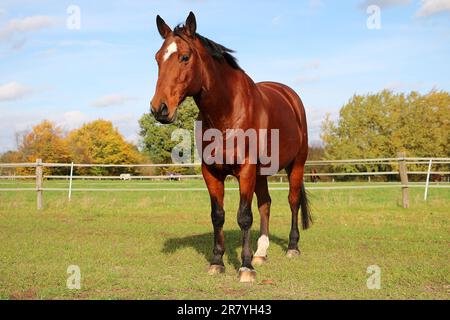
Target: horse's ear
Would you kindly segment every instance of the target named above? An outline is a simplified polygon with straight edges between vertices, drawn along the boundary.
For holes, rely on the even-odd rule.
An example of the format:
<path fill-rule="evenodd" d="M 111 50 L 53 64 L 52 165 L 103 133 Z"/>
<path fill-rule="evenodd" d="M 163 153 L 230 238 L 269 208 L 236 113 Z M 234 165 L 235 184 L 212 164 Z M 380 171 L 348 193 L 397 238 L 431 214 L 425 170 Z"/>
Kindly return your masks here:
<path fill-rule="evenodd" d="M 191 37 L 195 37 L 197 27 L 196 20 L 194 13 L 191 11 L 188 16 L 185 23 L 185 27 L 188 33 Z"/>
<path fill-rule="evenodd" d="M 157 27 L 159 32 L 163 39 L 165 39 L 172 31 L 170 28 L 165 22 L 159 15 L 157 15 L 156 20 Z"/>

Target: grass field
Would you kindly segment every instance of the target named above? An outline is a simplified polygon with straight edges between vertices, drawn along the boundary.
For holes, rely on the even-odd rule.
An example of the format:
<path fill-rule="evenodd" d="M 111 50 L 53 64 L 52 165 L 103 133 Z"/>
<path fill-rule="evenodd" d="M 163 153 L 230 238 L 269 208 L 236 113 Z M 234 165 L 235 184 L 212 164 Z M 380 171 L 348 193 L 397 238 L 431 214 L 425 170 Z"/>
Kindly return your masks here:
<path fill-rule="evenodd" d="M 285 257 L 290 223 L 290 212 L 287 200 L 287 191 L 281 190 L 272 191 L 271 238 L 268 263 L 258 268 L 257 282 L 253 284 L 241 284 L 236 280 L 240 261 L 240 233 L 236 220 L 239 193 L 229 190 L 226 195 L 226 221 L 225 225 L 226 247 L 225 258 L 226 274 L 209 277 L 206 272 L 212 249 L 212 227 L 210 221 L 209 197 L 206 191 L 92 192 L 74 192 L 69 204 L 66 192 L 50 191 L 44 193 L 44 210 L 36 211 L 36 195 L 34 191 L 12 192 L 0 192 L 0 298 L 9 299 L 271 299 L 450 299 L 450 189 L 430 189 L 428 202 L 423 202 L 423 188 L 410 188 L 410 210 L 401 208 L 401 191 L 397 188 L 380 189 L 336 190 L 313 190 L 309 192 L 315 223 L 311 229 L 301 233 L 300 245 L 303 255 L 291 261 Z M 97 182 L 75 181 L 74 187 L 116 188 L 126 186 L 136 188 L 190 188 L 203 187 L 203 181 L 163 182 Z M 69 290 L 66 286 L 68 265 L 78 265 L 81 270 L 81 290 Z M 381 269 L 381 290 L 368 290 L 366 283 L 369 276 L 366 272 L 369 265 L 378 265 Z M 259 226 L 259 215 L 254 205 L 253 246 L 255 250 Z M 0 188 L 17 186 L 33 187 L 32 183 L 3 182 Z M 65 187 L 67 182 L 46 182 L 45 187 Z M 273 184 L 277 187 L 287 184 Z"/>

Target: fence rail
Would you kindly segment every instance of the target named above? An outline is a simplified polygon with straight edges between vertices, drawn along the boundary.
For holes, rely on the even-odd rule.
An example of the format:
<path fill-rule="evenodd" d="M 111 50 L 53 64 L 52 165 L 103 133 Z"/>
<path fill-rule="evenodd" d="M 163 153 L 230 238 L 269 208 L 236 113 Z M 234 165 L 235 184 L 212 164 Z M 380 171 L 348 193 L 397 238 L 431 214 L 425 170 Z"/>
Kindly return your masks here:
<path fill-rule="evenodd" d="M 404 161 L 408 164 L 417 164 L 428 165 L 429 161 L 431 160 L 433 164 L 450 164 L 450 158 L 413 157 L 398 157 L 396 158 L 387 158 L 365 159 L 355 159 L 333 160 L 329 160 L 307 161 L 305 166 L 336 165 L 349 164 L 355 165 L 376 164 L 398 164 L 399 161 Z M 105 168 L 112 167 L 123 168 L 156 167 L 200 167 L 202 163 L 183 163 L 161 164 L 80 164 L 74 163 L 73 167 L 101 167 Z M 0 167 L 35 167 L 39 165 L 46 167 L 71 167 L 73 163 L 43 163 L 39 164 L 36 162 L 29 162 L 27 163 L 0 163 Z"/>
<path fill-rule="evenodd" d="M 368 189 L 377 188 L 401 188 L 403 207 L 408 209 L 409 203 L 408 188 L 425 188 L 424 195 L 426 201 L 429 188 L 450 188 L 449 184 L 439 185 L 430 183 L 431 175 L 438 175 L 442 176 L 450 175 L 450 171 L 432 171 L 432 166 L 450 164 L 450 158 L 413 158 L 400 156 L 396 158 L 361 159 L 310 161 L 306 162 L 306 166 L 315 167 L 324 166 L 339 167 L 343 166 L 380 165 L 398 165 L 399 171 L 334 172 L 324 172 L 304 173 L 308 177 L 314 176 L 318 177 L 365 176 L 369 177 L 369 182 L 371 176 L 400 176 L 400 183 L 363 185 L 327 186 L 308 186 L 307 189 L 314 190 Z M 200 163 L 180 164 L 86 164 L 64 163 L 45 163 L 38 159 L 33 163 L 0 163 L 0 168 L 35 168 L 35 175 L 0 175 L 0 179 L 4 180 L 27 179 L 35 179 L 35 188 L 24 188 L 20 187 L 14 188 L 0 188 L 0 192 L 5 191 L 11 192 L 16 191 L 35 191 L 37 195 L 37 206 L 40 210 L 43 206 L 43 191 L 63 191 L 68 192 L 69 201 L 73 192 L 86 191 L 90 192 L 101 191 L 130 192 L 155 191 L 206 191 L 206 188 L 74 188 L 72 184 L 73 180 L 87 179 L 92 180 L 112 180 L 125 179 L 121 176 L 78 176 L 73 174 L 75 168 L 97 167 L 102 168 L 164 168 L 179 167 L 192 168 L 199 167 Z M 176 174 L 172 175 L 147 175 L 137 176 L 127 175 L 126 180 L 138 180 L 198 179 L 203 177 L 197 174 L 185 175 Z M 67 188 L 56 188 L 44 187 L 44 180 L 58 180 L 57 179 L 70 180 Z M 43 175 L 44 168 L 70 168 L 70 175 Z M 408 182 L 408 175 L 426 175 L 426 181 L 418 184 Z M 412 165 L 421 165 L 427 167 L 427 171 L 410 171 L 406 168 Z M 288 190 L 288 187 L 270 187 L 271 190 Z M 278 174 L 274 176 L 282 178 L 287 174 Z M 239 190 L 232 187 L 225 190 Z"/>

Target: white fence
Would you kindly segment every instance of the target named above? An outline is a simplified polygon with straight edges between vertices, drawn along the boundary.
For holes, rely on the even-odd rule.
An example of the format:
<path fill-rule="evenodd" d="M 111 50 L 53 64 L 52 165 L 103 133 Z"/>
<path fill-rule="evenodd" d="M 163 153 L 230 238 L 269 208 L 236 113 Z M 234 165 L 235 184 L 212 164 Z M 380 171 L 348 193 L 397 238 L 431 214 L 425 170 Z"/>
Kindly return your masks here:
<path fill-rule="evenodd" d="M 450 171 L 432 171 L 433 166 L 446 165 L 450 164 L 450 158 L 415 158 L 399 157 L 397 158 L 362 159 L 313 161 L 306 162 L 306 167 L 337 166 L 344 166 L 348 167 L 359 166 L 382 165 L 398 167 L 398 171 L 360 172 L 318 172 L 311 173 L 305 170 L 305 176 L 326 177 L 355 176 L 367 176 L 369 180 L 371 176 L 392 175 L 400 177 L 400 183 L 393 184 L 381 183 L 366 185 L 321 186 L 317 185 L 307 187 L 307 189 L 316 190 L 357 189 L 382 188 L 402 188 L 403 207 L 407 208 L 409 205 L 408 188 L 415 187 L 424 188 L 424 200 L 426 200 L 429 188 L 450 188 L 449 183 L 437 184 L 430 184 L 431 176 L 436 175 L 449 179 Z M 0 180 L 32 179 L 36 180 L 36 186 L 32 188 L 15 187 L 11 188 L 0 188 L 0 192 L 13 191 L 33 191 L 37 193 L 37 206 L 40 210 L 43 205 L 43 191 L 66 191 L 70 200 L 73 192 L 82 191 L 94 192 L 99 191 L 109 191 L 122 192 L 127 191 L 136 192 L 175 191 L 179 192 L 186 191 L 206 191 L 206 188 L 133 188 L 73 188 L 73 180 L 77 179 L 92 180 L 123 180 L 123 176 L 119 175 L 111 176 L 82 176 L 74 175 L 74 169 L 91 167 L 108 168 L 159 168 L 182 167 L 199 167 L 201 164 L 85 164 L 63 163 L 44 163 L 39 159 L 34 163 L 0 163 L 0 168 L 35 168 L 35 175 L 0 175 Z M 127 175 L 127 180 L 134 180 L 201 179 L 202 175 Z M 44 187 L 44 180 L 63 179 L 69 181 L 67 188 L 54 188 Z M 44 168 L 65 168 L 69 169 L 69 175 L 44 175 Z M 410 183 L 407 177 L 412 175 L 425 175 L 425 181 L 417 183 Z M 412 165 L 428 167 L 426 171 L 408 171 L 407 167 Z M 288 190 L 288 187 L 270 187 L 271 190 Z M 279 174 L 275 176 L 282 178 L 287 175 Z M 238 188 L 227 188 L 227 190 L 238 190 Z"/>

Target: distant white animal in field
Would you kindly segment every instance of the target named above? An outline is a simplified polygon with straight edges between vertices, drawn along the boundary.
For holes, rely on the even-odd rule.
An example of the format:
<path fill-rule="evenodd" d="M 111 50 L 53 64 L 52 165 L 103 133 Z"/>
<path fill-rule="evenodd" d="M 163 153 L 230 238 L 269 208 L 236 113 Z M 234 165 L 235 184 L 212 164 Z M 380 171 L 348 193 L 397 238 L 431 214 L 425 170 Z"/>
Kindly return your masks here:
<path fill-rule="evenodd" d="M 120 174 L 120 180 L 131 180 L 131 174 Z"/>

